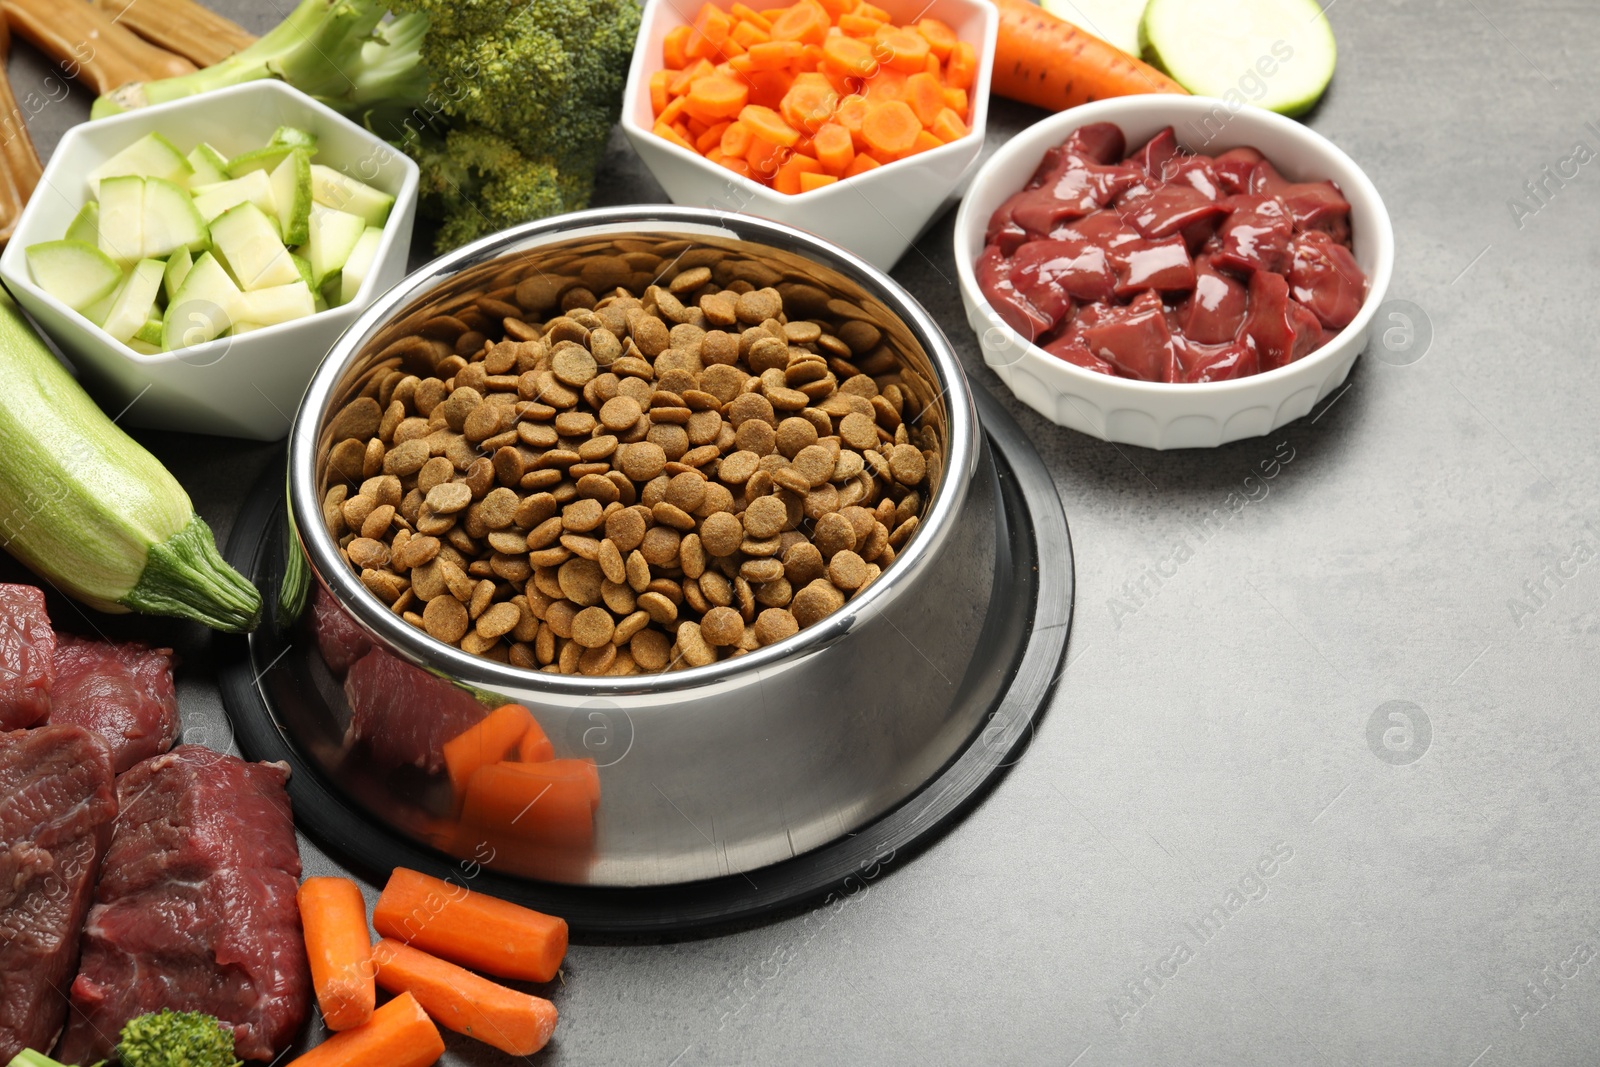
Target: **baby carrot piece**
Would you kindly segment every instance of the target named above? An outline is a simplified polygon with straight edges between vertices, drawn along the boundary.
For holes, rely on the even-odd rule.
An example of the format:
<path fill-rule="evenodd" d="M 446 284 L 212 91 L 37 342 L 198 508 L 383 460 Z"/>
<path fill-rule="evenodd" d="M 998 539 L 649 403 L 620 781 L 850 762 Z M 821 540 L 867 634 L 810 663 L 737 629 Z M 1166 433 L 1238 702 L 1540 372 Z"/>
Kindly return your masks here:
<path fill-rule="evenodd" d="M 801 74 L 780 103 L 781 116 L 796 130 L 813 133 L 833 114 L 838 102 L 838 95 L 823 78 L 820 83 L 802 80 L 811 77 L 820 79 L 820 75 Z"/>
<path fill-rule="evenodd" d="M 567 950 L 567 925 L 565 921 L 404 868 L 395 868 L 373 912 L 373 927 L 382 935 L 473 969 L 509 979 L 543 982 L 553 979 Z"/>
<path fill-rule="evenodd" d="M 927 39 L 915 31 L 897 30 L 881 37 L 881 46 L 889 51 L 886 63 L 891 68 L 908 74 L 924 70 L 930 49 Z"/>
<path fill-rule="evenodd" d="M 802 44 L 823 44 L 831 22 L 828 13 L 817 0 L 800 0 L 772 22 L 771 34 L 774 40 L 796 41 Z"/>
<path fill-rule="evenodd" d="M 755 69 L 769 70 L 783 68 L 803 54 L 803 46 L 794 41 L 769 41 L 750 46 L 747 53 L 751 64 Z"/>
<path fill-rule="evenodd" d="M 288 1067 L 430 1067 L 444 1054 L 445 1046 L 436 1026 L 412 994 L 403 994 L 375 1011 L 367 1023 L 354 1029 L 336 1034 L 290 1063 Z"/>
<path fill-rule="evenodd" d="M 959 42 L 950 55 L 946 75 L 947 81 L 950 87 L 965 90 L 971 90 L 975 79 L 978 65 L 976 51 L 969 42 Z"/>
<path fill-rule="evenodd" d="M 837 176 L 807 172 L 802 172 L 799 178 L 801 192 L 807 192 L 835 183 L 839 180 Z"/>
<path fill-rule="evenodd" d="M 871 46 L 859 39 L 843 35 L 831 35 L 823 44 L 824 60 L 846 74 L 862 77 L 872 77 L 877 71 L 879 64 Z"/>
<path fill-rule="evenodd" d="M 690 35 L 693 31 L 688 24 L 675 27 L 666 34 L 663 43 L 664 66 L 670 70 L 682 70 L 687 64 L 688 58 L 686 49 Z"/>
<path fill-rule="evenodd" d="M 744 107 L 738 114 L 738 120 L 749 129 L 753 136 L 783 147 L 791 147 L 799 140 L 800 134 L 795 129 L 788 125 L 778 113 L 767 107 L 752 104 Z"/>
<path fill-rule="evenodd" d="M 527 708 L 516 704 L 506 704 L 492 711 L 483 719 L 459 735 L 444 743 L 442 750 L 451 784 L 458 797 L 462 794 L 469 779 L 481 767 L 504 760 L 518 745 L 533 721 L 531 713 Z"/>
<path fill-rule="evenodd" d="M 740 81 L 716 75 L 696 79 L 687 94 L 691 105 L 696 105 L 703 113 L 717 118 L 730 119 L 738 114 L 747 105 L 749 94 L 749 86 Z"/>
<path fill-rule="evenodd" d="M 812 157 L 801 155 L 794 155 L 780 166 L 774 178 L 773 185 L 776 191 L 791 195 L 801 192 L 801 175 L 805 173 L 822 173 L 821 164 Z"/>
<path fill-rule="evenodd" d="M 933 54 L 942 61 L 947 60 L 958 41 L 956 34 L 946 23 L 931 17 L 924 17 L 916 25 L 916 30 L 926 39 Z"/>
<path fill-rule="evenodd" d="M 845 171 L 844 177 L 852 177 L 876 168 L 881 165 L 869 155 L 863 154 L 857 154 L 849 167 Z"/>
<path fill-rule="evenodd" d="M 672 73 L 666 70 L 662 70 L 654 73 L 651 77 L 649 85 L 650 90 L 653 114 L 658 115 L 665 109 L 669 101 L 668 86 L 672 78 Z"/>
<path fill-rule="evenodd" d="M 910 76 L 905 83 L 904 101 L 912 110 L 923 127 L 931 127 L 940 112 L 946 106 L 942 89 L 937 78 L 927 72 L 920 72 Z"/>
<path fill-rule="evenodd" d="M 825 169 L 837 175 L 841 175 L 853 160 L 855 153 L 850 132 L 841 125 L 834 123 L 826 123 L 819 128 L 812 139 L 816 157 Z"/>
<path fill-rule="evenodd" d="M 873 37 L 876 31 L 885 24 L 875 19 L 866 17 L 853 13 L 849 13 L 840 16 L 836 23 L 842 34 L 852 37 Z"/>
<path fill-rule="evenodd" d="M 962 119 L 952 109 L 946 108 L 940 112 L 931 128 L 931 133 L 946 143 L 957 139 L 966 135 L 969 131 Z"/>
<path fill-rule="evenodd" d="M 692 143 L 672 126 L 658 120 L 653 129 L 654 134 L 690 151 L 695 151 Z"/>
<path fill-rule="evenodd" d="M 766 32 L 770 33 L 772 23 L 765 15 L 752 9 L 742 2 L 735 2 L 729 9 L 729 14 L 737 20 L 751 24 Z"/>
<path fill-rule="evenodd" d="M 862 122 L 862 135 L 869 147 L 889 156 L 901 156 L 911 149 L 921 128 L 915 114 L 907 104 L 897 100 L 876 102 L 869 106 Z"/>
<path fill-rule="evenodd" d="M 747 50 L 755 45 L 769 42 L 771 38 L 769 32 L 753 23 L 744 21 L 736 23 L 729 39 L 737 43 Z"/>
<path fill-rule="evenodd" d="M 436 1023 L 516 1056 L 529 1056 L 545 1047 L 558 1021 L 557 1009 L 548 1000 L 507 988 L 393 939 L 382 939 L 373 947 L 372 956 L 377 968 L 377 983 L 392 993 L 410 993 Z"/>
<path fill-rule="evenodd" d="M 371 942 L 368 930 L 365 903 L 358 886 L 348 879 L 335 877 L 309 878 L 298 889 L 297 897 L 313 984 L 319 1008 L 330 1031 L 345 1031 L 363 1025 L 372 1017 L 377 998 L 371 972 Z"/>

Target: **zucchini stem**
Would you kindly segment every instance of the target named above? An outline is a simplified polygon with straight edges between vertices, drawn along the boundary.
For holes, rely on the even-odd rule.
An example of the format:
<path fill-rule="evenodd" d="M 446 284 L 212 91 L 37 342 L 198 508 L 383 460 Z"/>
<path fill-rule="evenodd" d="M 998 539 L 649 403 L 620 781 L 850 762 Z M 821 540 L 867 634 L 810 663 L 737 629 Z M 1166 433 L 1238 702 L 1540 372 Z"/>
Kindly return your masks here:
<path fill-rule="evenodd" d="M 150 547 L 145 567 L 135 587 L 118 602 L 135 611 L 193 619 L 220 631 L 240 633 L 252 631 L 259 621 L 262 603 L 259 591 L 221 558 L 208 525 L 197 514 L 187 527 L 163 541 Z"/>

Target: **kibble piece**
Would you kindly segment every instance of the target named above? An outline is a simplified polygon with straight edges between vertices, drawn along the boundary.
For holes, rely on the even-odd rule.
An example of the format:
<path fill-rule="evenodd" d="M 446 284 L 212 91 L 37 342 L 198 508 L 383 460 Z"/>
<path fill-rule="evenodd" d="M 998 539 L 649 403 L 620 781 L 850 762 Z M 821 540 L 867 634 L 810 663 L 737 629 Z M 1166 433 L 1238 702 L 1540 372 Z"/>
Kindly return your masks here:
<path fill-rule="evenodd" d="M 631 429 L 638 421 L 644 410 L 636 399 L 625 395 L 618 395 L 606 401 L 600 410 L 600 421 L 608 429 L 619 432 Z"/>
<path fill-rule="evenodd" d="M 905 486 L 915 486 L 922 481 L 926 473 L 926 462 L 920 450 L 909 444 L 897 444 L 889 454 L 889 468 L 896 481 Z"/>
<path fill-rule="evenodd" d="M 844 605 L 845 597 L 832 583 L 825 579 L 815 579 L 795 594 L 790 609 L 800 627 L 804 628 L 815 624 Z"/>
<path fill-rule="evenodd" d="M 667 455 L 661 445 L 648 441 L 643 441 L 619 448 L 620 465 L 623 473 L 635 482 L 647 482 L 661 474 L 667 461 Z"/>
<path fill-rule="evenodd" d="M 718 512 L 704 518 L 699 534 L 702 545 L 707 553 L 714 557 L 728 557 L 738 552 L 745 535 L 744 526 L 739 517 L 727 512 Z"/>
<path fill-rule="evenodd" d="M 423 613 L 424 626 L 429 634 L 439 640 L 452 644 L 459 642 L 469 628 L 468 608 L 452 596 L 436 596 L 428 601 Z"/>
<path fill-rule="evenodd" d="M 472 492 L 465 483 L 446 482 L 437 485 L 426 494 L 425 503 L 435 514 L 448 515 L 463 511 L 472 501 Z"/>
<path fill-rule="evenodd" d="M 508 602 L 501 602 L 491 606 L 478 617 L 475 629 L 477 633 L 486 638 L 496 639 L 512 632 L 521 620 L 521 611 L 516 605 Z"/>
<path fill-rule="evenodd" d="M 761 645 L 768 645 L 791 636 L 799 632 L 799 624 L 791 611 L 783 608 L 769 608 L 760 613 L 753 624 L 753 628 L 756 639 Z"/>
<path fill-rule="evenodd" d="M 820 552 L 822 558 L 831 559 L 838 553 L 855 549 L 857 544 L 856 532 L 850 521 L 844 516 L 837 513 L 828 514 L 817 520 L 813 532 L 813 543 L 816 551 Z"/>
<path fill-rule="evenodd" d="M 853 551 L 845 550 L 834 555 L 828 565 L 828 577 L 840 590 L 853 591 L 866 583 L 868 576 L 867 565 L 860 555 Z"/>
<path fill-rule="evenodd" d="M 787 510 L 782 500 L 772 496 L 764 496 L 752 502 L 746 509 L 743 518 L 744 529 L 751 537 L 760 539 L 774 537 L 788 525 L 788 517 Z"/>
<path fill-rule="evenodd" d="M 851 412 L 840 419 L 839 434 L 842 443 L 853 449 L 864 450 L 874 446 L 879 442 L 875 422 L 869 416 L 856 412 Z"/>
<path fill-rule="evenodd" d="M 592 649 L 610 645 L 615 627 L 614 620 L 608 611 L 598 606 L 585 607 L 575 616 L 572 626 L 573 639 L 585 648 Z"/>
<path fill-rule="evenodd" d="M 629 640 L 629 650 L 636 663 L 646 671 L 664 671 L 670 663 L 670 651 L 671 643 L 668 637 L 660 631 L 652 629 L 642 629 Z"/>
<path fill-rule="evenodd" d="M 724 647 L 736 644 L 744 630 L 744 622 L 738 612 L 730 607 L 714 607 L 707 611 L 701 621 L 700 630 L 703 637 L 712 646 Z"/>
<path fill-rule="evenodd" d="M 716 654 L 704 636 L 698 623 L 684 621 L 679 626 L 677 632 L 677 644 L 681 655 L 686 663 L 695 667 L 708 665 L 716 661 Z"/>
<path fill-rule="evenodd" d="M 597 500 L 590 498 L 581 498 L 563 508 L 561 522 L 565 530 L 577 533 L 586 533 L 596 529 L 603 523 L 603 505 Z"/>

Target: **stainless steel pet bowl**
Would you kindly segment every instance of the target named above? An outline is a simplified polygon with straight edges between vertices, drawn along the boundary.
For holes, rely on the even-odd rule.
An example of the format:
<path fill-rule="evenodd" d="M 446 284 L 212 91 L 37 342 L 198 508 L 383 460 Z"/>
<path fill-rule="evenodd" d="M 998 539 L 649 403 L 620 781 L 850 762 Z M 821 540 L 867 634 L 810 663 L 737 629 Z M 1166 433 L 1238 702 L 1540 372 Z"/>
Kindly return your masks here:
<path fill-rule="evenodd" d="M 986 702 L 969 694 L 994 684 L 994 664 L 976 661 L 997 573 L 997 489 L 964 374 L 946 339 L 924 310 L 887 276 L 849 253 L 795 228 L 746 216 L 684 207 L 641 206 L 595 210 L 524 225 L 458 250 L 412 275 L 372 305 L 329 354 L 304 396 L 289 445 L 289 509 L 311 579 L 331 595 L 376 648 L 416 670 L 399 677 L 444 679 L 488 706 L 517 702 L 532 710 L 560 757 L 594 758 L 601 786 L 592 839 L 572 846 L 507 847 L 463 838 L 451 820 L 451 793 L 444 775 L 379 765 L 347 737 L 349 711 L 337 679 L 309 640 L 292 641 L 286 654 L 300 664 L 275 683 L 295 690 L 275 698 L 280 729 L 345 795 L 389 827 L 465 862 L 544 881 L 612 887 L 668 885 L 751 871 L 835 841 L 895 807 L 944 767 L 981 727 Z M 614 277 L 620 262 L 645 273 L 687 247 L 710 247 L 780 275 L 777 285 L 826 315 L 828 300 L 842 300 L 878 326 L 900 362 L 903 385 L 943 441 L 942 472 L 917 533 L 875 583 L 834 614 L 782 642 L 707 666 L 644 676 L 584 677 L 532 672 L 470 655 L 428 637 L 371 595 L 341 557 L 321 518 L 323 461 L 332 445 L 328 422 L 354 397 L 375 394 L 402 359 L 384 350 L 420 322 L 537 276 L 561 285 Z M 395 730 L 407 728 L 409 684 L 397 682 L 390 697 Z"/>

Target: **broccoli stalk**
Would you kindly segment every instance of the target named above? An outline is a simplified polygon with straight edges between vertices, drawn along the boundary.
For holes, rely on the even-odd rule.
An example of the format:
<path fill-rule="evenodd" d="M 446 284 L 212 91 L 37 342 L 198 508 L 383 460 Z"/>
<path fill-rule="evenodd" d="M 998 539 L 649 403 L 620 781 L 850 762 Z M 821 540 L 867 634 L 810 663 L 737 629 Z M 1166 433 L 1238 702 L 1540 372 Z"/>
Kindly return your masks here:
<path fill-rule="evenodd" d="M 116 1055 L 121 1067 L 242 1067 L 242 1063 L 234 1057 L 234 1039 L 232 1030 L 212 1016 L 195 1012 L 163 1012 L 140 1016 L 128 1022 L 121 1033 Z M 26 1049 L 11 1060 L 8 1067 L 70 1067 L 39 1052 Z"/>
<path fill-rule="evenodd" d="M 419 47 L 428 25 L 424 15 L 404 16 L 385 22 L 388 5 L 384 0 L 302 0 L 283 22 L 245 49 L 196 72 L 175 77 L 125 85 L 97 99 L 91 110 L 92 119 L 263 78 L 280 78 L 339 111 L 360 117 L 376 110 L 384 114 L 404 114 L 424 101 L 428 90 L 428 74 L 420 65 Z"/>

